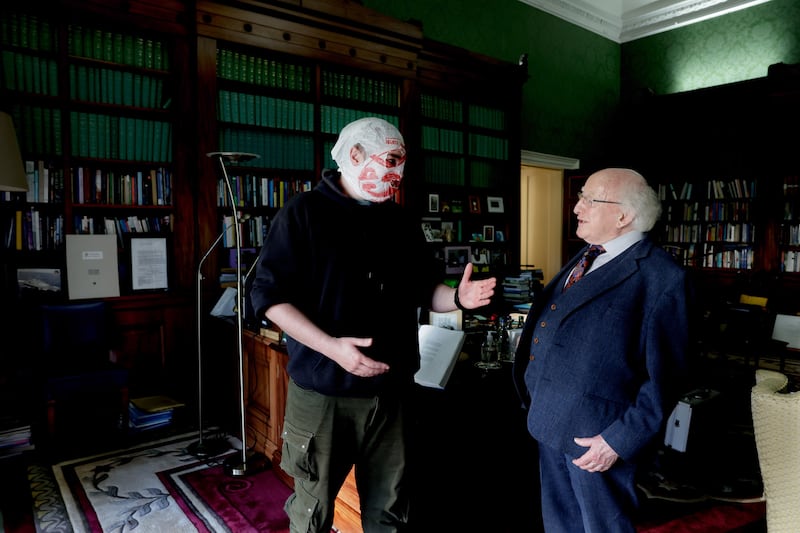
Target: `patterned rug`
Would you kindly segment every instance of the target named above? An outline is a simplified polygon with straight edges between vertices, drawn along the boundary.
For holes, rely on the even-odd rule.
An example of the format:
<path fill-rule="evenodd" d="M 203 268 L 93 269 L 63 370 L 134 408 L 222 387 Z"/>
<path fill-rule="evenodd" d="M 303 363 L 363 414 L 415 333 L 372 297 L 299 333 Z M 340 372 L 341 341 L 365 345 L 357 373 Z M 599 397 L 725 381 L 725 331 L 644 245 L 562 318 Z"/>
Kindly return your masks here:
<path fill-rule="evenodd" d="M 282 506 L 291 491 L 268 469 L 245 476 L 230 476 L 225 473 L 223 464 L 228 455 L 241 453 L 239 440 L 228 438 L 232 449 L 220 456 L 201 461 L 186 450 L 196 440 L 197 434 L 193 433 L 87 458 L 60 463 L 52 467 L 52 473 L 41 467 L 28 469 L 34 502 L 36 529 L 43 533 L 152 533 L 168 531 L 283 533 L 288 530 L 288 520 Z"/>

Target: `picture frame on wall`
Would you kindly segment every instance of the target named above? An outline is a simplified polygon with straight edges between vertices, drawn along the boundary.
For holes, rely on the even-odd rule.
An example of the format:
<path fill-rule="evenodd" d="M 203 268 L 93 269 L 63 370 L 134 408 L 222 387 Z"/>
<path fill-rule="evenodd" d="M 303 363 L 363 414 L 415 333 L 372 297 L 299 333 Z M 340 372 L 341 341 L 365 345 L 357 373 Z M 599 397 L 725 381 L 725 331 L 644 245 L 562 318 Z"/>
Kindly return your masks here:
<path fill-rule="evenodd" d="M 481 212 L 480 197 L 476 195 L 472 195 L 468 197 L 469 205 L 469 212 L 472 214 L 480 214 Z"/>
<path fill-rule="evenodd" d="M 487 198 L 487 212 L 492 213 L 504 213 L 504 206 L 503 197 L 489 196 Z"/>
<path fill-rule="evenodd" d="M 439 212 L 440 208 L 439 199 L 439 194 L 429 194 L 428 197 L 429 206 L 428 207 L 429 212 Z"/>
<path fill-rule="evenodd" d="M 495 230 L 494 226 L 488 225 L 483 225 L 483 242 L 494 242 L 495 238 Z"/>

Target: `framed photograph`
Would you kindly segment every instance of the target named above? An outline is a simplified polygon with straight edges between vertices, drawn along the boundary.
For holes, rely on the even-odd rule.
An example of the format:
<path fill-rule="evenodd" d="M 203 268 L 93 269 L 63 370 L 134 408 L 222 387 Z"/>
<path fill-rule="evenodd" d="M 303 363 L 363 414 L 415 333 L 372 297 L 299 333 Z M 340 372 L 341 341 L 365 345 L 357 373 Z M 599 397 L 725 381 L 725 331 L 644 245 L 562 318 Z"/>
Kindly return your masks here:
<path fill-rule="evenodd" d="M 495 241 L 498 242 L 503 242 L 505 241 L 505 237 L 504 232 L 500 230 L 496 230 L 495 233 Z"/>
<path fill-rule="evenodd" d="M 23 291 L 29 290 L 47 292 L 60 293 L 62 289 L 62 272 L 60 268 L 17 268 L 17 278 L 19 289 Z"/>
<path fill-rule="evenodd" d="M 429 212 L 439 212 L 439 194 L 428 194 L 429 208 Z"/>
<path fill-rule="evenodd" d="M 444 248 L 444 252 L 446 271 L 447 274 L 459 274 L 463 273 L 465 267 L 470 261 L 471 251 L 471 247 L 467 246 L 449 246 Z"/>
<path fill-rule="evenodd" d="M 483 228 L 483 242 L 493 242 L 495 239 L 495 231 L 494 226 L 485 225 Z"/>
<path fill-rule="evenodd" d="M 489 196 L 487 199 L 487 211 L 490 213 L 504 213 L 504 207 L 503 198 L 499 197 Z"/>
<path fill-rule="evenodd" d="M 469 212 L 473 214 L 481 214 L 480 196 L 474 195 L 468 197 L 469 205 Z"/>

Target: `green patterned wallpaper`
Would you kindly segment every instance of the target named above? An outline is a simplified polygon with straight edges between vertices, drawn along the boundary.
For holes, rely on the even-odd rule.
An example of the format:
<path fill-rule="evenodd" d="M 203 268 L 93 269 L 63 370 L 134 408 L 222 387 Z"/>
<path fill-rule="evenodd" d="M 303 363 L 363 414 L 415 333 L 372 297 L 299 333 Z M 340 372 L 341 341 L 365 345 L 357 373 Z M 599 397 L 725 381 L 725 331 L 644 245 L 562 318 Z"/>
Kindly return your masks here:
<path fill-rule="evenodd" d="M 765 76 L 768 65 L 777 62 L 800 63 L 800 0 L 775 0 L 747 9 L 621 45 L 515 0 L 496 0 L 490 4 L 482 0 L 362 0 L 365 6 L 399 19 L 420 21 L 426 37 L 514 63 L 523 52 L 529 55 L 529 78 L 523 89 L 521 147 L 525 149 L 593 161 L 613 162 L 609 155 L 625 148 L 617 146 L 615 128 L 621 93 L 648 87 L 658 93 L 670 93 Z"/>
<path fill-rule="evenodd" d="M 766 76 L 768 65 L 781 62 L 789 64 L 800 62 L 800 0 L 772 0 L 766 3 L 719 17 L 627 43 L 622 45 L 622 76 L 624 93 L 648 87 L 658 95 L 703 88 Z"/>

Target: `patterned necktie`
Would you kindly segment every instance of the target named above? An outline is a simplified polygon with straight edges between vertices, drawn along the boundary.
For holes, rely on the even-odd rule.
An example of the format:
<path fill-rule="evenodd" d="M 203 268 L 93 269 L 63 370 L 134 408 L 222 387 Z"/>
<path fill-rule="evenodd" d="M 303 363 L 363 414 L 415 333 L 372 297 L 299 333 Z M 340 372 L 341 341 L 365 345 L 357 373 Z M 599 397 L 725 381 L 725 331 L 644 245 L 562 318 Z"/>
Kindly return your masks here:
<path fill-rule="evenodd" d="M 572 271 L 567 282 L 564 287 L 564 291 L 572 286 L 576 282 L 581 279 L 596 257 L 606 251 L 601 245 L 591 245 L 584 254 Z"/>

